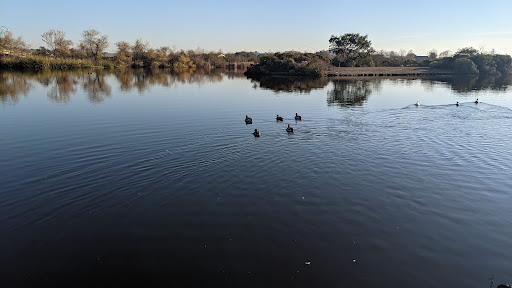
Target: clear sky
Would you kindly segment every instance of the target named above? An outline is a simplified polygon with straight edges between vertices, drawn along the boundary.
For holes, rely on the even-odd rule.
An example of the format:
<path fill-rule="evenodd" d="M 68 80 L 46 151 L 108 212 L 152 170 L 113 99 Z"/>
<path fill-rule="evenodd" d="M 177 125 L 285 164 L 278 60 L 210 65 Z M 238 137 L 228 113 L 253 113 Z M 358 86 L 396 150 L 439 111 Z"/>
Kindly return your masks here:
<path fill-rule="evenodd" d="M 376 50 L 412 50 L 418 55 L 424 55 L 433 48 L 440 52 L 447 50 L 454 52 L 460 48 L 470 46 L 488 51 L 494 48 L 497 53 L 512 54 L 512 0 L 435 0 L 425 1 L 379 0 L 351 1 L 340 0 L 292 1 L 257 1 L 229 0 L 202 1 L 190 0 L 186 1 L 142 0 L 104 1 L 0 0 L 0 26 L 4 26 L 17 36 L 21 36 L 33 49 L 44 45 L 39 35 L 51 29 L 63 30 L 76 45 L 80 41 L 82 30 L 95 29 L 108 36 L 110 45 L 106 51 L 113 52 L 117 41 L 127 41 L 133 44 L 138 37 L 147 42 L 154 48 L 169 46 L 186 50 L 200 47 L 206 50 L 229 52 L 244 51 L 272 52 L 291 50 L 312 52 L 327 49 L 329 36 L 347 33 L 368 34 Z"/>

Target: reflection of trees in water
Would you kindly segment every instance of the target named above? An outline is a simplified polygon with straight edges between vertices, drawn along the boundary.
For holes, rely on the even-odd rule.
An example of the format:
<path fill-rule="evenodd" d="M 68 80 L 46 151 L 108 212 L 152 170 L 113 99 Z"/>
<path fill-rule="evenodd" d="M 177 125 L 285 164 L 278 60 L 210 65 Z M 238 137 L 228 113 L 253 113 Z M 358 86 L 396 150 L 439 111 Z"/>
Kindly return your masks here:
<path fill-rule="evenodd" d="M 48 90 L 47 94 L 48 98 L 55 102 L 62 103 L 66 103 L 70 101 L 70 96 L 76 93 L 78 80 L 76 79 L 76 75 L 66 75 L 62 76 L 56 76 L 55 78 L 54 85 Z"/>
<path fill-rule="evenodd" d="M 29 79 L 23 76 L 23 74 L 19 73 L 0 72 L 0 101 L 4 104 L 16 104 L 19 100 L 19 95 L 24 94 L 22 95 L 27 96 L 30 89 L 32 85 Z"/>
<path fill-rule="evenodd" d="M 0 101 L 4 104 L 17 104 L 20 95 L 27 96 L 34 83 L 39 83 L 46 87 L 48 99 L 57 102 L 69 102 L 74 94 L 81 88 L 87 93 L 91 102 L 99 103 L 111 95 L 112 89 L 110 84 L 113 78 L 107 76 L 112 74 L 119 81 L 121 90 L 127 92 L 135 89 L 140 93 L 147 91 L 154 85 L 160 85 L 164 87 L 186 84 L 203 85 L 203 84 L 220 82 L 227 77 L 228 79 L 245 78 L 243 71 L 235 72 L 230 70 L 188 71 L 180 73 L 167 69 L 149 70 L 139 70 L 128 69 L 119 71 L 98 70 L 91 74 L 87 74 L 87 71 L 54 71 L 49 70 L 35 73 L 4 71 L 0 72 Z M 378 78 L 341 79 L 333 80 L 333 89 L 328 92 L 328 104 L 346 105 L 361 105 L 373 91 L 379 90 L 382 83 L 391 81 L 395 85 L 416 85 L 421 80 L 421 86 L 431 92 L 435 86 L 449 87 L 457 93 L 473 93 L 478 90 L 506 91 L 512 85 L 512 77 L 446 77 L 437 77 L 400 79 Z M 278 77 L 262 77 L 250 79 L 254 88 L 269 89 L 275 91 L 308 93 L 313 89 L 325 88 L 331 79 L 325 78 Z"/>
<path fill-rule="evenodd" d="M 253 88 L 257 88 L 268 89 L 278 92 L 293 92 L 308 93 L 312 91 L 310 90 L 324 88 L 329 82 L 329 78 L 317 78 L 295 77 L 273 77 L 266 76 L 262 77 L 251 77 L 250 79 L 253 84 Z"/>
<path fill-rule="evenodd" d="M 37 82 L 47 88 L 47 95 L 50 100 L 57 102 L 66 102 L 70 101 L 70 96 L 76 92 L 79 81 L 80 75 L 77 71 L 56 71 L 47 70 L 36 73 L 24 72 L 3 72 L 0 81 L 0 96 L 8 93 L 12 94 L 11 99 L 17 99 L 17 95 L 22 94 L 27 95 L 29 91 L 33 86 L 32 83 Z M 3 97 L 2 98 L 2 102 L 4 102 Z"/>
<path fill-rule="evenodd" d="M 103 73 L 95 73 L 91 74 L 88 74 L 84 77 L 82 85 L 84 91 L 87 92 L 89 100 L 94 103 L 98 103 L 103 102 L 105 98 L 111 96 L 111 86 L 105 82 L 105 78 Z"/>
<path fill-rule="evenodd" d="M 133 85 L 132 84 L 133 73 L 126 73 L 126 71 L 130 71 L 130 69 L 126 69 L 128 70 L 120 70 L 115 72 L 114 74 L 116 78 L 120 85 L 120 90 L 124 92 L 131 90 Z"/>
<path fill-rule="evenodd" d="M 126 69 L 115 73 L 116 78 L 120 83 L 121 90 L 127 92 L 135 88 L 139 93 L 143 93 L 151 87 L 156 85 L 160 85 L 164 87 L 170 87 L 179 84 L 193 84 L 202 85 L 206 83 L 210 83 L 221 82 L 226 74 L 228 78 L 243 77 L 243 72 L 236 73 L 232 72 L 225 73 L 227 72 L 223 70 L 197 71 L 175 71 L 168 69 L 150 69 L 146 70 L 142 69 Z"/>
<path fill-rule="evenodd" d="M 226 74 L 229 78 L 244 77 L 243 71 L 237 72 L 221 70 L 201 71 L 185 71 L 180 73 L 167 69 L 143 70 L 128 69 L 114 72 L 106 70 L 97 70 L 93 73 L 89 74 L 85 71 L 63 71 L 47 70 L 36 73 L 6 72 L 0 73 L 0 101 L 3 103 L 17 103 L 19 94 L 27 95 L 32 86 L 32 82 L 37 82 L 47 88 L 47 95 L 50 100 L 61 103 L 65 103 L 70 101 L 72 95 L 77 92 L 78 87 L 81 87 L 83 91 L 87 93 L 90 101 L 96 103 L 102 102 L 107 97 L 111 96 L 112 89 L 105 77 L 113 73 L 119 82 L 121 91 L 128 92 L 135 88 L 139 93 L 143 93 L 155 85 L 160 85 L 165 87 L 169 87 L 180 84 L 193 84 L 202 85 L 208 83 L 221 82 Z"/>
<path fill-rule="evenodd" d="M 361 106 L 367 99 L 371 93 L 375 90 L 381 90 L 381 79 L 374 79 L 370 80 L 364 79 L 338 79 L 332 81 L 333 86 L 332 90 L 327 91 L 327 101 L 328 105 L 353 106 Z"/>
<path fill-rule="evenodd" d="M 454 92 L 463 94 L 480 90 L 505 91 L 511 86 L 512 82 L 512 76 L 492 77 L 454 77 L 440 76 L 438 77 L 433 76 L 426 78 L 420 78 L 423 87 L 430 91 L 437 85 L 448 85 Z M 397 82 L 403 81 L 399 79 L 392 81 Z"/>
<path fill-rule="evenodd" d="M 512 77 L 508 76 L 509 77 L 504 76 L 500 77 L 453 77 L 449 82 L 453 91 L 460 93 L 465 93 L 477 90 L 506 91 L 508 87 L 512 82 Z"/>

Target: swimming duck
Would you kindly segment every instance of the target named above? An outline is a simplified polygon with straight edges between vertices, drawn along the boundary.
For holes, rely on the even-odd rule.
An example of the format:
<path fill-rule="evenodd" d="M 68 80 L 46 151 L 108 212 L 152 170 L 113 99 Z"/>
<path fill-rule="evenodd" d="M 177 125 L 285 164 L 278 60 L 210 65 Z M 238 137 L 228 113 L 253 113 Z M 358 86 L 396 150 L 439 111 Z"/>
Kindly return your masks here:
<path fill-rule="evenodd" d="M 288 127 L 286 129 L 287 132 L 292 132 L 295 130 L 291 127 L 290 126 L 288 123 Z"/>
<path fill-rule="evenodd" d="M 460 106 L 459 102 L 456 102 L 456 106 Z"/>
<path fill-rule="evenodd" d="M 245 122 L 247 124 L 252 124 L 252 118 L 251 118 L 246 115 Z"/>
<path fill-rule="evenodd" d="M 478 98 L 477 99 L 475 102 L 475 104 L 481 103 L 480 102 Z"/>
<path fill-rule="evenodd" d="M 415 105 L 418 106 L 420 106 L 420 102 L 418 100 Z"/>
<path fill-rule="evenodd" d="M 255 129 L 253 133 L 254 136 L 256 137 L 260 137 L 261 136 L 261 132 L 256 129 Z"/>
<path fill-rule="evenodd" d="M 301 120 L 301 116 L 296 113 L 295 118 L 295 120 Z"/>
<path fill-rule="evenodd" d="M 284 120 L 283 117 L 282 117 L 278 115 L 276 117 L 276 121 L 283 121 Z"/>

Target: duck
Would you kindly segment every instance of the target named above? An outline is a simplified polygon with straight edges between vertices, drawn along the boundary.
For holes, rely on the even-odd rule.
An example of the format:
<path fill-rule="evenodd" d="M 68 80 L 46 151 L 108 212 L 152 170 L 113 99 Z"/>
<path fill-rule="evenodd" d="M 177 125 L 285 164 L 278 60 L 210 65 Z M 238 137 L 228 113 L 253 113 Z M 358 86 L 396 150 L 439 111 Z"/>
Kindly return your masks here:
<path fill-rule="evenodd" d="M 456 106 L 460 106 L 459 102 L 456 102 Z"/>
<path fill-rule="evenodd" d="M 301 120 L 301 116 L 296 113 L 295 118 L 295 120 Z"/>
<path fill-rule="evenodd" d="M 276 117 L 276 121 L 283 121 L 284 120 L 283 117 L 282 117 L 278 115 Z"/>
<path fill-rule="evenodd" d="M 475 104 L 481 103 L 480 102 L 478 98 L 477 98 L 475 102 Z"/>
<path fill-rule="evenodd" d="M 247 124 L 252 124 L 252 118 L 251 118 L 246 115 L 245 122 Z"/>
<path fill-rule="evenodd" d="M 418 106 L 420 106 L 420 102 L 418 100 L 415 105 Z"/>
<path fill-rule="evenodd" d="M 255 129 L 253 133 L 254 136 L 256 137 L 260 137 L 261 136 L 261 132 L 256 129 Z"/>
<path fill-rule="evenodd" d="M 286 129 L 287 132 L 292 132 L 295 130 L 291 127 L 290 126 L 288 123 L 288 127 Z"/>

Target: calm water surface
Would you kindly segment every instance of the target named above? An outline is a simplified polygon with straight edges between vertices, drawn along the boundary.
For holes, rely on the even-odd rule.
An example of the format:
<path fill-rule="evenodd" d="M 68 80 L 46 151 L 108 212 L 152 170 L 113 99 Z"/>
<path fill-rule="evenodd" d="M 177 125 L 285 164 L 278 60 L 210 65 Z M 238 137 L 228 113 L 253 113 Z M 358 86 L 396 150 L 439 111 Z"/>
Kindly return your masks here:
<path fill-rule="evenodd" d="M 0 279 L 0 287 L 92 287 L 138 285 L 145 287 L 198 286 L 249 287 L 489 287 L 489 276 L 495 275 L 496 283 L 512 283 L 512 92 L 510 82 L 467 79 L 360 79 L 299 81 L 291 79 L 246 79 L 242 74 L 179 74 L 133 71 L 113 73 L 82 73 L 28 74 L 0 72 Z M 243 120 L 246 114 L 253 118 L 253 125 L 245 125 Z M 262 138 L 254 138 L 251 133 L 256 128 L 262 132 Z M 289 123 L 296 131 L 289 134 L 284 130 Z M 283 122 L 275 122 L 276 113 L 286 118 Z M 301 122 L 292 119 L 296 112 L 304 118 Z M 420 108 L 411 104 L 421 101 Z M 478 97 L 483 103 L 473 104 Z"/>

